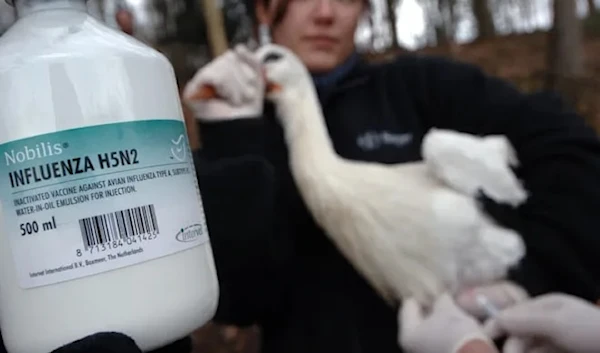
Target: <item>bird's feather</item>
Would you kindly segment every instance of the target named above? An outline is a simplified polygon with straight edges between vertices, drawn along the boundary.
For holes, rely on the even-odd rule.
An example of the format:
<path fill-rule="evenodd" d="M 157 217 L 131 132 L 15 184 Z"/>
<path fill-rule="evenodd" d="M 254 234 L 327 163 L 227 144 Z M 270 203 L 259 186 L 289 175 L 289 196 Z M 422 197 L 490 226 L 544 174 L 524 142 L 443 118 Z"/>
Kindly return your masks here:
<path fill-rule="evenodd" d="M 522 184 L 516 177 L 511 167 L 517 167 L 519 162 L 515 152 L 509 140 L 503 136 L 490 136 L 480 137 L 454 131 L 432 128 L 425 136 L 422 146 L 422 154 L 425 161 L 431 169 L 434 175 L 438 177 L 449 186 L 467 195 L 475 197 L 480 191 L 496 202 L 517 206 L 521 204 L 527 199 L 528 195 Z"/>

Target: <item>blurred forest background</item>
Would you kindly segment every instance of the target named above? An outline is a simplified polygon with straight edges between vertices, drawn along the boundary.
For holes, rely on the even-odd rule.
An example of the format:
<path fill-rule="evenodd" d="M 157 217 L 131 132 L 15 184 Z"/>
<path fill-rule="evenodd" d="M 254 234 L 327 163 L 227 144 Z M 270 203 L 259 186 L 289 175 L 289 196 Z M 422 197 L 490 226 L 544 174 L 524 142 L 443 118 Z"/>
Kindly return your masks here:
<path fill-rule="evenodd" d="M 371 16 L 361 24 L 356 34 L 356 42 L 359 50 L 373 60 L 388 60 L 407 51 L 450 56 L 456 59 L 477 64 L 489 73 L 509 80 L 525 91 L 552 89 L 559 91 L 600 132 L 600 103 L 597 98 L 600 88 L 600 0 L 370 0 L 373 6 Z M 133 17 L 133 35 L 163 52 L 173 63 L 180 86 L 184 85 L 199 68 L 228 47 L 241 42 L 252 44 L 254 40 L 253 20 L 248 16 L 248 8 L 253 0 L 88 0 L 90 14 L 116 28 L 116 15 L 123 12 Z M 0 36 L 15 19 L 14 9 L 0 0 Z M 188 124 L 194 148 L 200 147 L 195 124 Z"/>
<path fill-rule="evenodd" d="M 525 91 L 551 89 L 559 92 L 600 132 L 600 10 L 600 0 L 371 0 L 373 6 L 370 18 L 361 25 L 355 37 L 359 50 L 374 61 L 389 60 L 408 51 L 449 56 L 459 60 L 477 64 L 489 73 L 509 80 Z M 249 0 L 88 0 L 90 14 L 117 29 L 116 17 L 124 15 L 133 17 L 133 35 L 163 52 L 172 62 L 181 87 L 189 80 L 196 70 L 230 46 L 240 42 L 252 44 L 254 40 L 253 21 L 248 15 Z M 197 353 L 246 353 L 257 352 L 260 344 L 256 328 L 221 327 L 211 324 L 198 331 L 194 336 Z M 14 20 L 15 14 L 11 7 L 0 1 L 0 36 Z M 191 140 L 198 148 L 195 124 L 188 124 Z"/>

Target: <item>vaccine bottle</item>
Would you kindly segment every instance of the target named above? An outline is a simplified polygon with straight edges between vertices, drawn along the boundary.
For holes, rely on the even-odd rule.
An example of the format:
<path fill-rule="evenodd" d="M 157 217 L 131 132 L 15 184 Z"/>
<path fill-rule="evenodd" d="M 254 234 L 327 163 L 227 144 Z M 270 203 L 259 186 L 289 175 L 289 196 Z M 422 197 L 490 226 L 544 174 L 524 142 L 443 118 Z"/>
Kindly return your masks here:
<path fill-rule="evenodd" d="M 0 39 L 0 326 L 9 353 L 47 353 L 59 347 L 97 332 L 120 332 L 133 338 L 142 351 L 153 350 L 188 335 L 214 317 L 218 299 L 218 283 L 199 189 L 185 128 L 173 67 L 162 54 L 129 36 L 104 25 L 88 15 L 85 0 L 13 0 L 19 18 Z"/>

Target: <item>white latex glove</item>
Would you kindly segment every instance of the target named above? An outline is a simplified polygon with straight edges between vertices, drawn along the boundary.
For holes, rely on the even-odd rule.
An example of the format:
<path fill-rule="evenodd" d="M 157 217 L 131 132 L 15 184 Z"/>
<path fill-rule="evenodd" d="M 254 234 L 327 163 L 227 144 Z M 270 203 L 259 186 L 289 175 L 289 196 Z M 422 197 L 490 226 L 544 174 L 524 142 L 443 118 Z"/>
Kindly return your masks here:
<path fill-rule="evenodd" d="M 529 353 L 535 350 L 531 347 L 537 342 L 545 342 L 544 348 L 538 348 L 540 353 L 552 351 L 550 345 L 571 353 L 597 353 L 600 349 L 600 308 L 573 296 L 562 294 L 550 294 L 537 297 L 500 312 L 497 317 L 487 322 L 484 329 L 491 337 L 496 338 L 502 336 L 511 336 L 505 345 L 503 353 Z"/>
<path fill-rule="evenodd" d="M 183 100 L 193 113 L 196 118 L 205 121 L 216 121 L 259 117 L 262 113 L 264 99 L 265 83 L 260 63 L 257 57 L 243 45 L 237 45 L 234 49 L 228 51 L 200 69 L 187 84 L 183 93 Z M 203 100 L 192 99 L 194 95 L 205 85 L 213 86 L 219 97 L 215 99 Z"/>
<path fill-rule="evenodd" d="M 530 297 L 525 290 L 519 286 L 509 281 L 502 281 L 491 285 L 476 287 L 458 294 L 455 299 L 458 306 L 469 314 L 482 320 L 487 318 L 487 314 L 479 304 L 476 299 L 476 295 L 480 294 L 484 296 L 499 310 L 503 310 L 526 300 Z"/>
<path fill-rule="evenodd" d="M 411 353 L 457 353 L 467 343 L 474 340 L 481 340 L 488 343 L 490 347 L 494 347 L 493 343 L 488 338 L 477 321 L 457 307 L 450 295 L 444 294 L 434 304 L 430 315 L 425 318 L 417 301 L 412 299 L 406 300 L 403 304 L 398 317 L 400 330 L 399 337 L 399 343 L 403 349 Z"/>

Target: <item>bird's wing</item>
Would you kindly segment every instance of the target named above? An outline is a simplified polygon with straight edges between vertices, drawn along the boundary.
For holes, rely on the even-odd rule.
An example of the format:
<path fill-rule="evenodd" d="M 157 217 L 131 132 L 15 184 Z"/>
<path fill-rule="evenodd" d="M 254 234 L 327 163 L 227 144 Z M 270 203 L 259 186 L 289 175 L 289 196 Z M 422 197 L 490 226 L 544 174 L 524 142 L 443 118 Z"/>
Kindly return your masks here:
<path fill-rule="evenodd" d="M 475 200 L 469 197 L 462 195 L 448 188 L 439 190 L 434 194 L 433 203 L 433 211 L 430 217 L 431 224 L 438 226 L 438 240 L 443 248 L 448 250 L 455 262 L 450 265 L 455 267 L 456 275 L 456 280 L 451 290 L 463 290 L 468 287 L 482 285 L 504 278 L 510 268 L 518 264 L 525 252 L 525 246 L 520 235 L 515 231 L 499 226 L 481 211 Z"/>
<path fill-rule="evenodd" d="M 528 195 L 522 184 L 515 175 L 511 167 L 517 167 L 519 162 L 510 141 L 505 136 L 495 136 L 479 137 L 450 130 L 431 129 L 423 140 L 422 153 L 425 162 L 433 174 L 453 189 L 470 196 L 476 196 L 480 191 L 495 202 L 518 206 L 526 200 Z"/>

